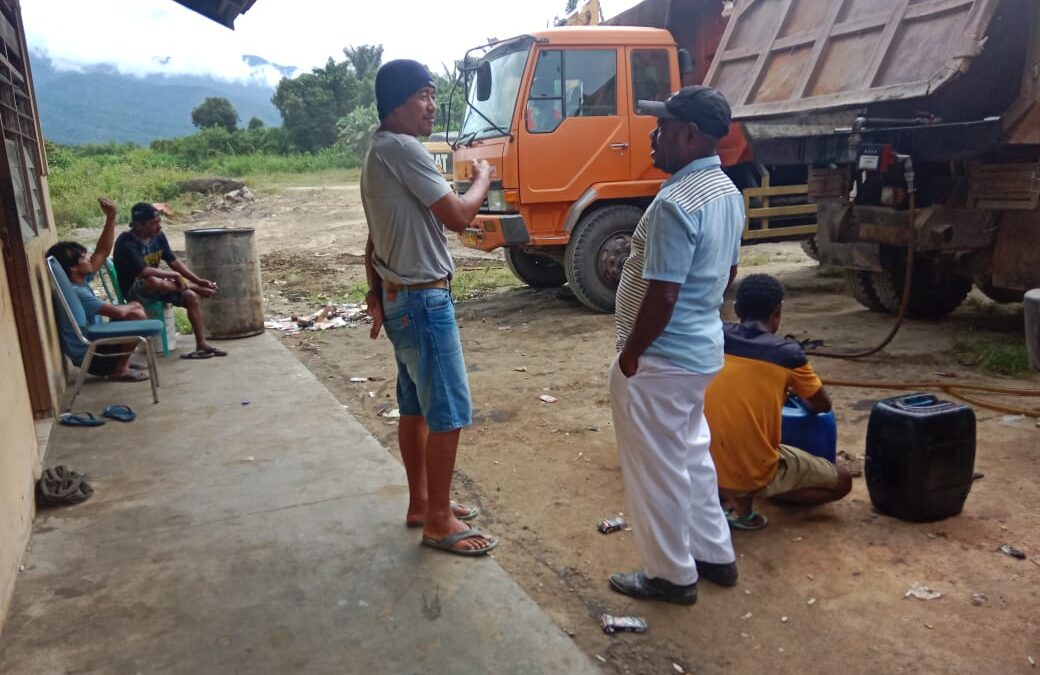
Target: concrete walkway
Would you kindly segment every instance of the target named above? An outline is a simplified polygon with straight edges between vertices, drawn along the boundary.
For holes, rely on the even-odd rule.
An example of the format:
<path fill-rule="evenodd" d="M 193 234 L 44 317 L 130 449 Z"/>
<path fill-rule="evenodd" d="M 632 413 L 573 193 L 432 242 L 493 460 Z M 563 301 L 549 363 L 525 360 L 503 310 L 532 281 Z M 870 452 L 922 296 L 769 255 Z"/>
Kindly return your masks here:
<path fill-rule="evenodd" d="M 418 546 L 419 532 L 403 527 L 407 493 L 403 468 L 274 337 L 264 336 L 220 344 L 232 353 L 226 358 L 197 362 L 160 358 L 160 404 L 151 405 L 147 384 L 89 383 L 73 408 L 98 413 L 109 403 L 127 403 L 140 414 L 132 424 L 111 422 L 97 429 L 56 427 L 46 465 L 65 464 L 88 475 L 97 493 L 81 506 L 39 513 L 0 643 L 0 673 L 438 673 L 581 674 L 599 671 L 491 558 L 465 559 Z M 495 553 L 510 555 L 507 543 Z"/>

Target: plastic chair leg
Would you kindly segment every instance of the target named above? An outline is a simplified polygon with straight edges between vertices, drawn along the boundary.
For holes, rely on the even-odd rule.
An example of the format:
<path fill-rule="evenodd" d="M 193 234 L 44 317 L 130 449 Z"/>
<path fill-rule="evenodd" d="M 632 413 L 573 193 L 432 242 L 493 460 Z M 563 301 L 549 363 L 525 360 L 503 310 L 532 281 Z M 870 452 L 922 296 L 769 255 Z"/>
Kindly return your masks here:
<path fill-rule="evenodd" d="M 156 318 L 163 323 L 163 329 L 161 335 L 161 342 L 163 350 L 163 357 L 167 358 L 170 352 L 165 321 L 165 304 L 161 302 L 154 302 L 150 307 Z"/>
<path fill-rule="evenodd" d="M 64 413 L 70 410 L 72 406 L 79 393 L 94 356 L 95 352 L 95 345 L 91 344 L 88 348 L 80 367 L 71 396 L 63 408 Z"/>
<path fill-rule="evenodd" d="M 141 338 L 144 344 L 147 359 L 149 366 L 149 380 L 153 397 L 153 403 L 156 404 L 159 402 L 157 391 L 159 384 L 158 377 L 158 371 L 155 354 L 150 340 L 146 338 Z"/>

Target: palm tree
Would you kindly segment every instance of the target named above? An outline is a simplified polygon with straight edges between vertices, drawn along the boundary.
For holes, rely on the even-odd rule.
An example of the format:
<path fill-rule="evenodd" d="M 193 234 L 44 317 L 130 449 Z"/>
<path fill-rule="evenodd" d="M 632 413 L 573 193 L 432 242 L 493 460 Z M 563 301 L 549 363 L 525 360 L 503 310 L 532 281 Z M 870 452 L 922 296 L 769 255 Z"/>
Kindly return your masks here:
<path fill-rule="evenodd" d="M 362 45 L 357 47 L 349 46 L 343 49 L 345 55 L 351 64 L 358 79 L 364 79 L 370 75 L 374 75 L 382 63 L 383 45 Z"/>

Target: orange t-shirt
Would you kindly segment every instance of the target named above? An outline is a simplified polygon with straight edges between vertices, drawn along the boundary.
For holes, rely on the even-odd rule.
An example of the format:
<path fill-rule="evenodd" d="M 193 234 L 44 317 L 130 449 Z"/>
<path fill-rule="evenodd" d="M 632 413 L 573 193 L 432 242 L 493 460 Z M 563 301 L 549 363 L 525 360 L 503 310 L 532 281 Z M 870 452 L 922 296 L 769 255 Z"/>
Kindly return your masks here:
<path fill-rule="evenodd" d="M 818 392 L 822 385 L 798 342 L 782 339 L 754 324 L 726 324 L 724 328 L 725 338 L 725 364 L 707 388 L 705 399 L 705 413 L 711 432 L 711 450 L 721 488 L 739 491 L 755 491 L 766 487 L 775 474 L 779 459 L 778 448 L 781 436 L 782 409 L 788 390 L 803 398 L 809 398 Z"/>

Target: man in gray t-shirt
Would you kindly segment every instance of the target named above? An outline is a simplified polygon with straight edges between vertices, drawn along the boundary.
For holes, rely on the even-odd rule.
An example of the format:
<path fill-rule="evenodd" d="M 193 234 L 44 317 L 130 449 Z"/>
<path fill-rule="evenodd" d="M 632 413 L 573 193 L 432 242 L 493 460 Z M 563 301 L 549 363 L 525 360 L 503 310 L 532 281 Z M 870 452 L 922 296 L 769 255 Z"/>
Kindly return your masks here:
<path fill-rule="evenodd" d="M 393 345 L 398 370 L 397 396 L 400 412 L 399 445 L 409 484 L 409 504 L 405 523 L 423 529 L 422 544 L 460 555 L 484 555 L 497 545 L 497 540 L 462 522 L 478 516 L 478 509 L 450 503 L 450 488 L 461 429 L 472 423 L 468 383 L 449 284 L 454 270 L 443 227 L 459 233 L 472 223 L 488 191 L 490 171 L 487 161 L 474 161 L 472 188 L 459 198 L 439 173 L 432 158 L 415 137 L 431 134 L 436 115 L 434 80 L 424 65 L 408 60 L 396 60 L 382 66 L 376 76 L 376 101 L 381 123 L 362 166 L 361 193 L 369 229 L 365 258 L 369 289 L 366 299 L 373 322 L 371 337 L 375 339 L 384 325 Z"/>

